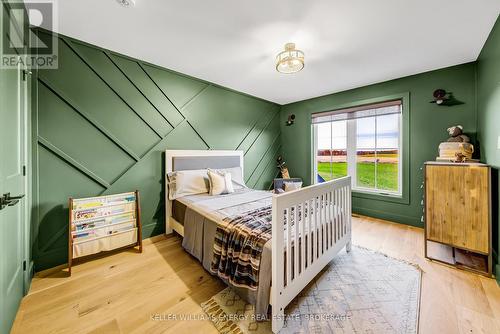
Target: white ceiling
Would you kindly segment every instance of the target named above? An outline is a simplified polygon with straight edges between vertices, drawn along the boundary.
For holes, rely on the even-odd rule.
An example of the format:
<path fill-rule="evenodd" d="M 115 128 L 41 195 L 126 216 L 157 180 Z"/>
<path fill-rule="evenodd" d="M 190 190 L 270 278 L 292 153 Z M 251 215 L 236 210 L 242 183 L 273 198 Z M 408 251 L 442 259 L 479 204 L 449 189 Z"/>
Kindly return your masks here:
<path fill-rule="evenodd" d="M 137 0 L 135 7 L 123 8 L 114 0 L 56 0 L 59 16 L 57 32 L 109 49 L 264 99 L 283 104 L 409 75 L 476 60 L 482 47 L 500 12 L 500 0 L 341 0 L 289 1 L 267 0 L 240 1 L 234 0 Z M 295 42 L 305 53 L 306 66 L 303 71 L 292 75 L 281 74 L 275 71 L 275 57 L 286 42 Z"/>

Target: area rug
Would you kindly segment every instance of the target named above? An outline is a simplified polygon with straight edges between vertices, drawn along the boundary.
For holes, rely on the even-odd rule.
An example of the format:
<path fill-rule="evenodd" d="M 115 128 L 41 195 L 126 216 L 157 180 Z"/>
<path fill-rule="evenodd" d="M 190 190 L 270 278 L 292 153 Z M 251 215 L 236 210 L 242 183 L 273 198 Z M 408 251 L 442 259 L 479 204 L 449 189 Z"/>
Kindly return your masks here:
<path fill-rule="evenodd" d="M 285 310 L 287 320 L 284 327 L 280 333 L 388 333 L 403 334 L 418 333 L 418 326 L 421 280 L 421 271 L 418 266 L 363 248 L 354 246 L 349 254 L 342 250 L 335 258 L 291 303 Z M 220 333 L 249 334 L 271 333 L 271 321 L 258 322 L 253 315 L 253 305 L 244 302 L 231 288 L 227 288 L 200 305 L 203 309 Z"/>

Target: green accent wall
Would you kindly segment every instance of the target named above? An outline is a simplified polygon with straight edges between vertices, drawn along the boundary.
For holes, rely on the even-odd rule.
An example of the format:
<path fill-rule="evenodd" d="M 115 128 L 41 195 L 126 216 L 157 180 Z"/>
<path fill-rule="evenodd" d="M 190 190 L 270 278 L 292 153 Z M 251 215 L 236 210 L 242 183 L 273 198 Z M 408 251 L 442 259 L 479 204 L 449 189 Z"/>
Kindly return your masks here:
<path fill-rule="evenodd" d="M 477 62 L 477 67 L 478 113 L 478 137 L 480 141 L 481 153 L 481 157 L 483 161 L 491 165 L 493 170 L 492 194 L 493 216 L 493 243 L 497 265 L 496 270 L 498 279 L 500 275 L 500 265 L 498 265 L 498 254 L 500 249 L 499 212 L 499 191 L 500 185 L 499 181 L 500 159 L 500 117 L 500 19 L 498 19 L 481 52 Z"/>
<path fill-rule="evenodd" d="M 462 124 L 466 133 L 474 137 L 476 132 L 476 73 L 475 62 L 461 65 L 411 76 L 350 90 L 286 105 L 281 107 L 281 129 L 283 153 L 292 177 L 300 177 L 309 185 L 312 175 L 312 148 L 311 113 L 336 109 L 368 100 L 388 96 L 408 94 L 409 98 L 406 110 L 409 114 L 409 155 L 408 160 L 409 202 L 397 203 L 381 196 L 377 198 L 369 198 L 363 194 L 353 194 L 353 212 L 415 226 L 424 226 L 421 222 L 422 210 L 421 204 L 423 193 L 421 187 L 423 180 L 422 166 L 426 160 L 435 160 L 438 153 L 438 144 L 448 138 L 446 130 L 449 126 Z M 450 107 L 431 104 L 433 90 L 440 88 L 453 92 L 455 97 L 465 104 Z M 296 114 L 295 125 L 285 127 L 285 122 L 289 114 Z"/>
<path fill-rule="evenodd" d="M 41 70 L 34 74 L 33 100 L 34 158 L 33 169 L 35 173 L 33 253 L 36 271 L 67 262 L 68 198 L 92 196 L 129 191 L 137 189 L 141 192 L 141 202 L 144 239 L 164 232 L 164 171 L 163 150 L 168 149 L 237 149 L 245 151 L 245 178 L 248 186 L 260 189 L 269 188 L 276 173 L 275 160 L 281 148 L 279 105 L 243 94 L 63 36 L 59 36 L 59 68 L 55 70 Z M 50 36 L 50 32 L 38 30 L 38 35 L 42 40 Z"/>

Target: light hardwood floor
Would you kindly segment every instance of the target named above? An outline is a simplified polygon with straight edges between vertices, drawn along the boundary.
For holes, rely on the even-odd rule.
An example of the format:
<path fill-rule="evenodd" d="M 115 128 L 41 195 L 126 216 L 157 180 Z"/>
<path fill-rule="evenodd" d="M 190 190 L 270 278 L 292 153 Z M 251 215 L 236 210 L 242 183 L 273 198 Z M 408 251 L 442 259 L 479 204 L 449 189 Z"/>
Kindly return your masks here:
<path fill-rule="evenodd" d="M 225 287 L 221 282 L 204 271 L 199 263 L 184 252 L 177 237 L 160 238 L 153 243 L 146 243 L 142 255 L 130 250 L 74 266 L 71 278 L 60 270 L 44 275 L 37 275 L 33 280 L 30 292 L 23 300 L 13 328 L 13 333 L 202 333 L 216 333 L 214 327 L 206 320 L 183 321 L 178 318 L 183 315 L 199 316 L 204 314 L 198 305 Z M 419 265 L 423 271 L 420 317 L 420 333 L 500 333 L 500 289 L 494 280 L 427 261 L 423 256 L 423 230 L 421 229 L 364 217 L 354 217 L 353 222 L 353 243 L 382 252 L 390 256 L 407 260 Z M 178 316 L 177 320 L 167 318 L 168 314 Z M 164 317 L 159 320 L 151 319 L 157 314 Z"/>

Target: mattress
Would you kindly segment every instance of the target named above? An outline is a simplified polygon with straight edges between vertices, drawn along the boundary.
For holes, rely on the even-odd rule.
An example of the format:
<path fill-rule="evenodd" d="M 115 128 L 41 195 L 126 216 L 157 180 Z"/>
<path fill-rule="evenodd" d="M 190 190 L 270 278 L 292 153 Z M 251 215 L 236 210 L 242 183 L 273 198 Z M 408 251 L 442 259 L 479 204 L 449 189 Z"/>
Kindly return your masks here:
<path fill-rule="evenodd" d="M 206 217 L 216 222 L 221 222 L 224 218 L 240 214 L 272 204 L 272 198 L 273 194 L 270 192 L 250 189 L 248 188 L 241 188 L 230 194 L 212 196 L 207 193 L 205 193 L 187 196 L 176 199 L 176 201 Z M 182 210 L 181 205 L 177 204 L 178 210 Z"/>

